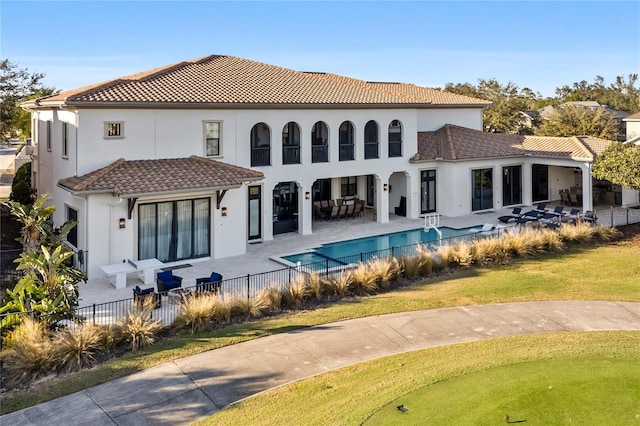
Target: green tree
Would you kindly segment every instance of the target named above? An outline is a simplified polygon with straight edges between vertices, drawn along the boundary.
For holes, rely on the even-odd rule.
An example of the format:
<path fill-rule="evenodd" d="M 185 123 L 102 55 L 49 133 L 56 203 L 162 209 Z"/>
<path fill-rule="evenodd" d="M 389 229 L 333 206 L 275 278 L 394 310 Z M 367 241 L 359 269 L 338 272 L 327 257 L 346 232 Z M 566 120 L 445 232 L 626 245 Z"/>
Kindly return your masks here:
<path fill-rule="evenodd" d="M 477 86 L 467 83 L 457 84 L 449 83 L 445 85 L 444 90 L 450 92 L 492 101 L 492 106 L 486 108 L 483 115 L 484 126 L 486 131 L 505 133 L 529 133 L 525 118 L 522 112 L 530 109 L 541 99 L 541 95 L 527 88 L 521 90 L 516 84 L 510 82 L 505 85 L 500 84 L 496 79 L 480 79 Z"/>
<path fill-rule="evenodd" d="M 20 264 L 16 269 L 28 271 L 27 275 L 21 278 L 12 290 L 7 289 L 8 302 L 0 309 L 0 313 L 16 313 L 4 320 L 2 326 L 16 325 L 20 320 L 18 314 L 29 314 L 36 319 L 45 323 L 49 328 L 56 328 L 59 322 L 63 320 L 78 320 L 76 309 L 78 305 L 78 283 L 86 279 L 83 273 L 67 265 L 67 261 L 74 253 L 66 250 L 60 245 L 50 252 L 44 245 L 39 253 L 29 253 L 25 252 L 15 261 Z"/>
<path fill-rule="evenodd" d="M 55 92 L 55 89 L 44 87 L 41 80 L 44 78 L 44 74 L 38 73 L 31 73 L 27 68 L 19 68 L 17 64 L 10 62 L 7 58 L 0 60 L 0 142 L 6 142 L 9 138 L 18 136 L 21 129 L 23 140 L 30 132 L 30 118 L 25 121 L 24 116 L 28 117 L 28 113 L 22 111 L 19 105 L 20 102 L 38 94 L 50 94 Z"/>
<path fill-rule="evenodd" d="M 607 180 L 613 183 L 639 191 L 640 191 L 640 148 L 632 144 L 612 143 L 605 151 L 596 158 L 592 168 L 592 175 L 597 179 Z"/>
<path fill-rule="evenodd" d="M 578 135 L 587 135 L 612 140 L 617 140 L 619 136 L 619 129 L 612 116 L 603 109 L 600 108 L 593 110 L 571 106 L 555 108 L 553 113 L 542 122 L 535 133 L 536 135 L 549 136 L 566 137 Z"/>
<path fill-rule="evenodd" d="M 33 199 L 34 193 L 31 182 L 31 162 L 28 162 L 19 167 L 14 176 L 11 189 L 9 200 L 14 201 L 20 204 L 27 205 L 32 204 L 34 200 Z"/>
<path fill-rule="evenodd" d="M 556 88 L 556 96 L 558 103 L 562 103 L 572 101 L 597 101 L 616 109 L 633 113 L 640 111 L 640 87 L 637 87 L 638 79 L 638 74 L 629 74 L 628 78 L 621 76 L 617 76 L 614 83 L 606 85 L 604 78 L 598 75 L 592 84 L 584 80 L 579 82 L 574 82 L 572 86 L 566 85 Z"/>
<path fill-rule="evenodd" d="M 29 253 L 35 253 L 39 251 L 41 243 L 44 239 L 46 235 L 45 224 L 48 222 L 55 211 L 55 206 L 44 206 L 49 196 L 46 194 L 37 199 L 32 205 L 26 205 L 13 201 L 8 201 L 5 203 L 9 208 L 11 212 L 18 220 L 21 224 L 21 242 L 23 246 L 23 251 Z"/>

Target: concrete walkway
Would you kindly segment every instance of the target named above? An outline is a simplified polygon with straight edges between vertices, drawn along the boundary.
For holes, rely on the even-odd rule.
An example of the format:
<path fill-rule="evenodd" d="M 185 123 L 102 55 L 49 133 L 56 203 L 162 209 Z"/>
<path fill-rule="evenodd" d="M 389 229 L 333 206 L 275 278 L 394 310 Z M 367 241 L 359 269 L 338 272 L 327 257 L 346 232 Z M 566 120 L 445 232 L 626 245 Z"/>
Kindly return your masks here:
<path fill-rule="evenodd" d="M 266 337 L 177 360 L 43 404 L 0 417 L 1 425 L 176 425 L 187 424 L 217 412 L 231 403 L 277 386 L 356 363 L 404 352 L 483 339 L 540 333 L 583 331 L 630 330 L 640 331 L 640 303 L 622 302 L 570 302 L 530 302 L 460 307 L 399 313 L 344 321 Z"/>

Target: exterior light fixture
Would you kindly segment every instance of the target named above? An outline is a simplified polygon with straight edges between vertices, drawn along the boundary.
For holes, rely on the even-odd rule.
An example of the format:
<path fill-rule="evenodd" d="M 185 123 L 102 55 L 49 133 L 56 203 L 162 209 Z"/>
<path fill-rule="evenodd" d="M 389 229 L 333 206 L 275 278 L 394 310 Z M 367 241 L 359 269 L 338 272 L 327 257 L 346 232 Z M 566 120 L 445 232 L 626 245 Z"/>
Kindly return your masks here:
<path fill-rule="evenodd" d="M 307 199 L 307 200 L 311 198 L 311 196 L 310 192 L 305 192 L 305 199 Z"/>
<path fill-rule="evenodd" d="M 221 210 L 221 215 L 223 216 L 227 216 L 227 207 L 222 207 Z"/>
<path fill-rule="evenodd" d="M 383 189 L 384 191 L 388 191 L 388 184 L 384 183 L 386 184 L 383 184 Z"/>
<path fill-rule="evenodd" d="M 124 229 L 126 226 L 126 222 L 125 218 L 120 218 L 119 221 L 119 227 L 120 229 Z"/>

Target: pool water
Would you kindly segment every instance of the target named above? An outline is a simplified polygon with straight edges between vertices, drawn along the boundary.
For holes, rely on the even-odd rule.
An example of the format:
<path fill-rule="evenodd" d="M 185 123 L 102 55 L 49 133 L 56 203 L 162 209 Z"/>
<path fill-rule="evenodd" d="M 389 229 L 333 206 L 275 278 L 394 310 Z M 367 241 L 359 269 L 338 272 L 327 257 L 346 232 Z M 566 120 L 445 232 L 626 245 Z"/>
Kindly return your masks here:
<path fill-rule="evenodd" d="M 327 260 L 328 259 L 339 264 L 345 264 L 345 262 L 338 260 L 344 258 L 361 254 L 387 250 L 396 247 L 408 246 L 420 243 L 433 243 L 439 240 L 439 237 L 435 230 L 431 229 L 428 232 L 421 228 L 412 230 L 355 239 L 325 244 L 310 251 L 281 257 L 281 258 L 296 265 L 299 261 L 303 265 Z M 472 228 L 465 228 L 459 229 L 447 227 L 440 227 L 439 229 L 442 233 L 442 238 L 446 239 L 463 235 L 472 235 L 469 231 Z"/>

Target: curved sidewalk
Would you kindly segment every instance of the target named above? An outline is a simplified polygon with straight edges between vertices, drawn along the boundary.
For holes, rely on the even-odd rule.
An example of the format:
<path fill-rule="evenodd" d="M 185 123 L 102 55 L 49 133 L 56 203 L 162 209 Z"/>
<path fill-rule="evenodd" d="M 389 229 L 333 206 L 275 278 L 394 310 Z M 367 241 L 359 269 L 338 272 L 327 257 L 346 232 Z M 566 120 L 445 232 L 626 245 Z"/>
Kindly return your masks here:
<path fill-rule="evenodd" d="M 310 376 L 364 361 L 404 352 L 444 345 L 525 334 L 582 331 L 631 330 L 640 331 L 640 303 L 626 302 L 529 302 L 459 307 L 398 313 L 337 322 L 266 337 L 210 351 L 171 362 L 64 397 L 0 417 L 0 424 L 23 425 L 55 424 L 60 425 L 172 425 L 187 424 L 214 413 L 231 403 L 268 389 Z"/>

